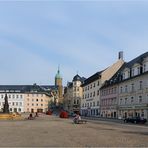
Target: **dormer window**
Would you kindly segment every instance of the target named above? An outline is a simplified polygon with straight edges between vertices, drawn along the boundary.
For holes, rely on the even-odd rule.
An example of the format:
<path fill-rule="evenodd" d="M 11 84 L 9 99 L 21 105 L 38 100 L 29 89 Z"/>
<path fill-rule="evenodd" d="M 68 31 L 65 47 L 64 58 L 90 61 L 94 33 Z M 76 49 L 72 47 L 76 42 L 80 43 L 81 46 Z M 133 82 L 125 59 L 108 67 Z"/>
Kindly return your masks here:
<path fill-rule="evenodd" d="M 146 72 L 146 64 L 144 64 L 143 67 L 143 72 Z"/>
<path fill-rule="evenodd" d="M 137 73 L 139 76 L 140 72 L 140 67 L 137 67 Z"/>
<path fill-rule="evenodd" d="M 125 73 L 123 73 L 123 81 L 125 78 Z"/>
<path fill-rule="evenodd" d="M 135 71 L 133 67 L 132 69 L 132 76 L 134 76 L 134 71 Z"/>

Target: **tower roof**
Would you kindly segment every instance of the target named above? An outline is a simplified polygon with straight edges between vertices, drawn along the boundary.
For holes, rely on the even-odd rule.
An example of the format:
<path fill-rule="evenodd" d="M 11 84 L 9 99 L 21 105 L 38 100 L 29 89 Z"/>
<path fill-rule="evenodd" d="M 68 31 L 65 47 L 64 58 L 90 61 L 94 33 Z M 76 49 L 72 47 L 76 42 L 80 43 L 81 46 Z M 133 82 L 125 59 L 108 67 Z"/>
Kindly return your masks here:
<path fill-rule="evenodd" d="M 73 81 L 81 81 L 81 78 L 78 74 L 74 76 Z"/>
<path fill-rule="evenodd" d="M 58 70 L 57 73 L 55 77 L 57 79 L 61 79 L 62 77 L 60 73 L 60 70 L 58 66 Z"/>

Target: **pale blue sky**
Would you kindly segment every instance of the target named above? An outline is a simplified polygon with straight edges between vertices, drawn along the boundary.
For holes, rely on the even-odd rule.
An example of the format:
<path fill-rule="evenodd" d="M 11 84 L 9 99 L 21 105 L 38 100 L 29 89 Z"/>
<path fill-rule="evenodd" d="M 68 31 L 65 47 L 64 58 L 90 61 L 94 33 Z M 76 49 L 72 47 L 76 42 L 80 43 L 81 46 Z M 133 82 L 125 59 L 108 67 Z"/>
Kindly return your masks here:
<path fill-rule="evenodd" d="M 0 66 L 1 64 L 0 73 L 0 84 L 32 84 L 36 82 L 38 84 L 53 84 L 58 65 L 60 64 L 60 68 L 63 79 L 65 85 L 67 81 L 71 81 L 78 70 L 80 76 L 88 77 L 96 72 L 101 70 L 107 67 L 117 60 L 119 50 L 124 50 L 124 57 L 125 61 L 129 61 L 143 53 L 148 51 L 148 1 L 96 1 L 69 1 L 64 1 L 60 0 L 54 1 L 10 1 L 0 1 Z"/>

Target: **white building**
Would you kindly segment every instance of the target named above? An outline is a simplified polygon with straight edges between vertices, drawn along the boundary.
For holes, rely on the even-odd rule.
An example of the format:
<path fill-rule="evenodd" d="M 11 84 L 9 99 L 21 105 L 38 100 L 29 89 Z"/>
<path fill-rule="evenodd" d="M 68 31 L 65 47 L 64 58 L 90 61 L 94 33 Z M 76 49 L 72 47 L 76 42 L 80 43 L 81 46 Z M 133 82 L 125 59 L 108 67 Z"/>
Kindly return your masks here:
<path fill-rule="evenodd" d="M 119 113 L 118 113 L 122 118 L 127 117 L 133 117 L 137 116 L 144 117 L 148 119 L 148 52 L 145 53 L 134 59 L 126 64 L 121 72 L 122 79 L 121 80 L 119 84 Z"/>
<path fill-rule="evenodd" d="M 4 100 L 6 93 L 8 97 L 9 108 L 10 112 L 24 112 L 24 104 L 25 94 L 21 92 L 20 87 L 14 86 L 10 86 L 6 85 L 8 86 L 0 86 L 0 109 L 2 112 L 3 108 Z"/>

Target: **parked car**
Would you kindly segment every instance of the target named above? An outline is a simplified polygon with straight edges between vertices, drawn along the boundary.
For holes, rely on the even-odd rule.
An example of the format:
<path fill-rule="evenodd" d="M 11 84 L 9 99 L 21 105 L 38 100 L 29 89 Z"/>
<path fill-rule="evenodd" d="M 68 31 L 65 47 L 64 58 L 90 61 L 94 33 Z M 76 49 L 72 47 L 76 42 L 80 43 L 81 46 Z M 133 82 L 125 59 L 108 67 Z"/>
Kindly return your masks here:
<path fill-rule="evenodd" d="M 146 119 L 138 117 L 133 117 L 131 118 L 125 118 L 124 121 L 126 123 L 134 123 L 138 124 L 139 123 L 144 124 L 148 121 Z"/>

